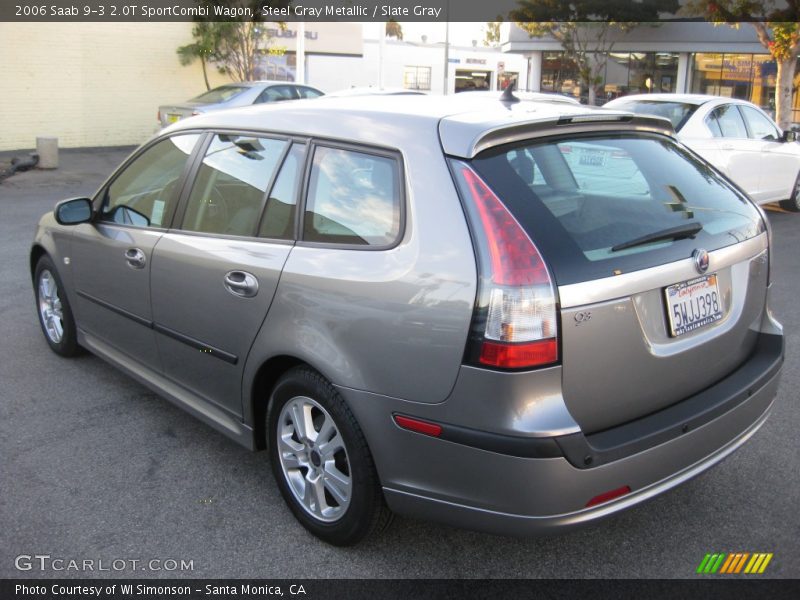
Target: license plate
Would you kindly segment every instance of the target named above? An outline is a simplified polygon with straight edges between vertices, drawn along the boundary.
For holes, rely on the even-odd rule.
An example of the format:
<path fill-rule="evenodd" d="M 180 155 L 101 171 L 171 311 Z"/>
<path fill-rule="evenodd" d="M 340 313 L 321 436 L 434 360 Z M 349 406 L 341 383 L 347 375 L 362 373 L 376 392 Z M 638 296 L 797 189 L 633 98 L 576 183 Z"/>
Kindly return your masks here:
<path fill-rule="evenodd" d="M 169 124 L 175 123 L 176 122 L 180 120 L 181 116 L 178 114 L 168 114 L 167 116 L 167 120 Z"/>
<path fill-rule="evenodd" d="M 722 319 L 723 315 L 722 303 L 718 287 L 718 279 L 716 274 L 709 274 L 697 278 L 672 285 L 665 289 L 665 293 L 670 325 L 670 333 L 672 337 L 677 337 L 710 325 Z"/>
<path fill-rule="evenodd" d="M 579 162 L 581 165 L 596 166 L 605 166 L 607 152 L 600 150 L 589 150 L 586 149 L 582 150 Z"/>

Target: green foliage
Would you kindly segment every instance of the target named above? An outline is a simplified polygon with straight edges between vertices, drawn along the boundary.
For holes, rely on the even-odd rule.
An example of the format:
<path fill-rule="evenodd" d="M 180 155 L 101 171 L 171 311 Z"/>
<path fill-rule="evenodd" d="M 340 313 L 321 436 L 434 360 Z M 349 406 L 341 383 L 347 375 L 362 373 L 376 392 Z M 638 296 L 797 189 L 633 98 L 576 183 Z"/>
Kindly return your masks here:
<path fill-rule="evenodd" d="M 394 20 L 390 20 L 386 22 L 385 29 L 385 36 L 389 37 L 393 37 L 399 40 L 403 40 L 403 34 L 401 24 Z"/>
<path fill-rule="evenodd" d="M 498 14 L 497 21 L 487 22 L 484 28 L 484 36 L 483 43 L 485 46 L 492 47 L 498 45 L 500 41 L 500 27 L 502 23 L 502 18 Z"/>
<path fill-rule="evenodd" d="M 285 50 L 271 46 L 272 39 L 267 32 L 268 27 L 264 24 L 261 16 L 263 7 L 268 6 L 276 8 L 289 6 L 292 2 L 285 0 L 195 0 L 196 4 L 209 9 L 209 17 L 196 17 L 192 32 L 193 42 L 176 50 L 182 65 L 187 65 L 198 59 L 202 62 L 206 86 L 209 87 L 206 69 L 207 63 L 213 63 L 220 73 L 227 74 L 234 80 L 245 81 L 254 79 L 256 69 L 262 56 L 269 55 L 283 54 Z M 214 6 L 232 8 L 249 8 L 253 18 L 249 20 L 216 21 Z M 285 23 L 275 23 L 280 28 L 285 30 Z"/>

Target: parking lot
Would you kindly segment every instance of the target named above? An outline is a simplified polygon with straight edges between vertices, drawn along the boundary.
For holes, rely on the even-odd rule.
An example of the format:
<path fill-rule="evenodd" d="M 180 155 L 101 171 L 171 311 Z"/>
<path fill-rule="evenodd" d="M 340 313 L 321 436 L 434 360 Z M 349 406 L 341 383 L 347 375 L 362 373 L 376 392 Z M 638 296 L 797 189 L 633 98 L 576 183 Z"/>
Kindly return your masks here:
<path fill-rule="evenodd" d="M 691 578 L 706 552 L 770 552 L 775 554 L 763 578 L 800 576 L 800 463 L 798 385 L 800 334 L 800 215 L 769 210 L 774 232 L 773 278 L 776 282 L 773 309 L 787 332 L 786 360 L 781 385 L 770 419 L 751 441 L 717 467 L 677 489 L 610 520 L 560 536 L 532 539 L 496 537 L 398 517 L 389 531 L 356 548 L 340 549 L 325 545 L 305 531 L 292 516 L 275 487 L 265 453 L 250 453 L 154 394 L 96 357 L 88 355 L 67 361 L 52 353 L 41 335 L 34 306 L 27 254 L 38 217 L 60 199 L 91 194 L 128 152 L 121 150 L 61 151 L 61 170 L 18 174 L 0 183 L 0 357 L 0 577 L 125 576 L 150 577 L 319 578 L 530 578 L 622 577 Z M 103 572 L 16 570 L 15 556 L 38 554 L 78 560 L 192 561 L 192 570 L 181 572 L 153 569 Z"/>

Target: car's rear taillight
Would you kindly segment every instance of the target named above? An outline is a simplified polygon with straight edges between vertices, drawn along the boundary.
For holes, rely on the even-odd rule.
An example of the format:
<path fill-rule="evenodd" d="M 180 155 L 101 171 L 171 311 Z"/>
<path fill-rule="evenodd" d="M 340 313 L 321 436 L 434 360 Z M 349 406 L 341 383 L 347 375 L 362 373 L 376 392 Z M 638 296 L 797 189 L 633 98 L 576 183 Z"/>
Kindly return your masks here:
<path fill-rule="evenodd" d="M 160 110 L 158 110 L 157 113 L 157 122 L 160 123 L 161 123 L 161 117 Z"/>
<path fill-rule="evenodd" d="M 453 161 L 452 167 L 472 223 L 479 266 L 479 289 L 466 361 L 474 364 L 506 369 L 523 369 L 549 365 L 558 361 L 558 329 L 557 303 L 552 279 L 538 250 L 519 223 L 484 181 L 465 163 Z"/>

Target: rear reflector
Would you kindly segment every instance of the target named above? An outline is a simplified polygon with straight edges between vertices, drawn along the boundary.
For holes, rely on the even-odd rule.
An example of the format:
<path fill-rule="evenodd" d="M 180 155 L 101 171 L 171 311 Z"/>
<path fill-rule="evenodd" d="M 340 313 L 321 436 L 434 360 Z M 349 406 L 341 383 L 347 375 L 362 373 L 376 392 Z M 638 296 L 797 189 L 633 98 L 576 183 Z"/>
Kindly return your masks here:
<path fill-rule="evenodd" d="M 400 415 L 394 415 L 394 420 L 397 425 L 404 429 L 427 435 L 436 437 L 440 436 L 442 429 L 440 425 Z"/>
<path fill-rule="evenodd" d="M 631 492 L 631 488 L 628 486 L 625 486 L 603 493 L 592 498 L 586 505 L 586 508 L 604 503 L 625 495 Z"/>
<path fill-rule="evenodd" d="M 541 364 L 548 364 L 556 361 L 558 356 L 558 344 L 556 339 L 548 339 L 535 342 L 511 345 L 484 340 L 481 349 L 480 362 L 486 365 L 509 368 L 518 368 Z"/>

